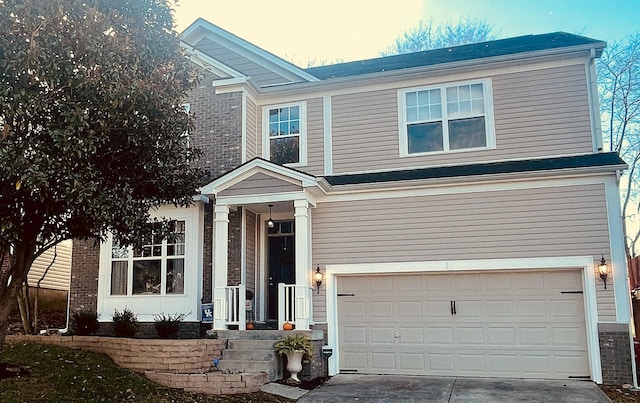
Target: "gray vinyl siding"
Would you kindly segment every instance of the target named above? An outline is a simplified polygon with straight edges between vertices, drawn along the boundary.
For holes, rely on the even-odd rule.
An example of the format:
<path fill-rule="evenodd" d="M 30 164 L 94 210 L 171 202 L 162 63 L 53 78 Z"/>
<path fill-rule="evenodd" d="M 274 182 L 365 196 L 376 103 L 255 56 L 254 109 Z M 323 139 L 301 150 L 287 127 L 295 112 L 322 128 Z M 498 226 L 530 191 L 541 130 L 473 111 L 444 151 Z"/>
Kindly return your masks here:
<path fill-rule="evenodd" d="M 307 165 L 303 166 L 297 166 L 294 168 L 313 175 L 324 175 L 324 123 L 323 98 L 311 98 L 313 99 L 294 101 L 292 102 L 306 102 L 307 106 L 306 124 L 307 128 Z M 256 148 L 259 156 L 263 156 L 263 113 L 263 108 L 268 108 L 270 105 L 262 105 L 257 110 L 256 125 L 257 129 L 256 142 Z"/>
<path fill-rule="evenodd" d="M 244 210 L 246 211 L 245 229 L 246 247 L 245 263 L 246 271 L 246 289 L 253 291 L 255 296 L 256 257 L 256 214 L 248 210 Z"/>
<path fill-rule="evenodd" d="M 401 262 L 418 261 L 434 261 L 577 256 L 598 256 L 609 251 L 609 240 L 604 185 L 595 184 L 569 187 L 538 188 L 522 190 L 509 190 L 462 194 L 436 195 L 417 197 L 319 203 L 313 212 L 313 261 L 325 264 L 387 263 L 400 262 L 397 271 L 403 271 Z M 598 311 L 601 320 L 615 320 L 613 291 L 598 291 Z M 320 306 L 323 301 L 313 304 Z"/>
<path fill-rule="evenodd" d="M 40 286 L 43 288 L 68 291 L 70 282 L 71 257 L 72 245 L 72 241 L 63 241 L 54 248 L 50 248 L 35 260 L 28 274 L 28 282 L 29 286 L 35 287 L 41 279 Z M 46 270 L 46 276 L 43 277 Z M 51 267 L 47 270 L 51 264 Z"/>
<path fill-rule="evenodd" d="M 257 108 L 251 99 L 247 98 L 246 102 L 246 159 L 249 160 L 262 154 L 257 147 L 257 136 L 259 132 L 257 124 Z"/>
<path fill-rule="evenodd" d="M 322 98 L 315 98 L 307 101 L 307 166 L 303 167 L 304 172 L 314 175 L 324 175 L 324 129 L 323 102 Z"/>
<path fill-rule="evenodd" d="M 237 53 L 206 38 L 202 38 L 195 47 L 209 56 L 247 76 L 251 77 L 254 82 L 261 86 L 268 85 L 290 83 L 290 80 L 281 76 L 253 61 Z"/>
<path fill-rule="evenodd" d="M 389 89 L 342 95 L 332 97 L 332 115 L 333 169 L 335 174 L 353 172 L 456 164 L 519 158 L 530 158 L 593 152 L 586 77 L 584 63 L 567 66 L 491 76 L 492 82 L 496 143 L 496 149 L 404 157 L 399 156 L 398 100 L 397 89 Z"/>
<path fill-rule="evenodd" d="M 263 173 L 256 173 L 250 177 L 218 193 L 218 196 L 223 197 L 245 195 L 255 195 L 272 193 L 289 192 L 301 191 L 302 187 L 270 176 Z"/>

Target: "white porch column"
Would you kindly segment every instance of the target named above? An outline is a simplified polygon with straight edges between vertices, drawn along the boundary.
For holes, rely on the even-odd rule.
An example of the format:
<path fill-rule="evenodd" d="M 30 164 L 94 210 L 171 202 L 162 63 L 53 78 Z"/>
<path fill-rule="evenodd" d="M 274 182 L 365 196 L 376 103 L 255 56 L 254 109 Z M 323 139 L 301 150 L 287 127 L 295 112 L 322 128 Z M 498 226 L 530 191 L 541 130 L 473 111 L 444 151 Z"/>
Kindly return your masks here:
<path fill-rule="evenodd" d="M 216 205 L 214 211 L 215 211 L 214 224 L 214 253 L 213 278 L 213 302 L 214 308 L 213 329 L 225 329 L 227 316 L 227 303 L 226 292 L 228 269 L 228 243 L 229 207 L 226 205 Z"/>
<path fill-rule="evenodd" d="M 296 299 L 295 303 L 296 329 L 301 330 L 309 330 L 311 306 L 312 303 L 309 290 L 310 284 L 311 256 L 311 229 L 309 213 L 309 204 L 307 200 L 295 200 L 294 205 L 295 211 L 294 215 L 295 219 L 295 291 Z"/>

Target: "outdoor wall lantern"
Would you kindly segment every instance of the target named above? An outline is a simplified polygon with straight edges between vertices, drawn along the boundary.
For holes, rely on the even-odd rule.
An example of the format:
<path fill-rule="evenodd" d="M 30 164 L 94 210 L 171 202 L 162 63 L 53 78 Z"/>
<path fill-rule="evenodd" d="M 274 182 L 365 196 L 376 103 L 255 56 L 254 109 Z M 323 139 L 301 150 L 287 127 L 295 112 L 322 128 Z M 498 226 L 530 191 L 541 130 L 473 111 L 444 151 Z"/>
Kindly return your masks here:
<path fill-rule="evenodd" d="M 267 222 L 267 225 L 268 229 L 273 229 L 275 225 L 274 221 L 273 221 L 271 216 L 273 204 L 270 204 L 268 205 L 269 209 L 269 218 Z"/>
<path fill-rule="evenodd" d="M 604 289 L 606 289 L 608 273 L 608 266 L 605 259 L 603 255 L 600 263 L 598 266 L 598 273 L 601 279 L 603 280 L 604 284 Z"/>
<path fill-rule="evenodd" d="M 315 280 L 317 289 L 317 293 L 319 294 L 319 289 L 322 283 L 323 276 L 321 272 L 320 273 L 320 268 L 318 264 L 316 271 L 314 275 Z"/>

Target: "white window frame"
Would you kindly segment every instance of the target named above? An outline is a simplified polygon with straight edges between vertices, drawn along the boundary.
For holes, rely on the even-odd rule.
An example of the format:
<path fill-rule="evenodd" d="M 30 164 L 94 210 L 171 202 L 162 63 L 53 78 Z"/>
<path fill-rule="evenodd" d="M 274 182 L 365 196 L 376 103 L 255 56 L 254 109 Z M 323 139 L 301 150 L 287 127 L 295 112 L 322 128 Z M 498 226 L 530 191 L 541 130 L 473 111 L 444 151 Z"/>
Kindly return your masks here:
<path fill-rule="evenodd" d="M 399 146 L 399 153 L 400 157 L 407 157 L 451 153 L 466 152 L 490 149 L 496 149 L 494 115 L 493 104 L 492 83 L 490 78 L 485 79 L 471 80 L 455 82 L 451 82 L 434 85 L 401 89 L 397 93 L 398 102 Z M 447 109 L 446 88 L 469 85 L 482 83 L 483 87 L 486 146 L 482 147 L 449 150 Z M 419 91 L 433 90 L 436 89 L 440 90 L 442 113 L 443 141 L 443 150 L 414 153 L 409 153 L 408 146 L 408 138 L 406 102 L 406 94 Z"/>
<path fill-rule="evenodd" d="M 107 236 L 100 249 L 100 264 L 98 280 L 97 310 L 100 322 L 109 322 L 115 310 L 130 309 L 138 315 L 138 320 L 142 322 L 154 322 L 154 314 L 167 313 L 186 313 L 185 321 L 199 321 L 200 303 L 202 284 L 202 271 L 203 257 L 202 250 L 203 228 L 203 207 L 199 202 L 194 205 L 186 208 L 169 205 L 161 206 L 151 212 L 152 217 L 165 218 L 178 221 L 185 221 L 184 280 L 184 292 L 180 294 L 174 293 L 166 295 L 164 285 L 167 275 L 163 275 L 163 292 L 159 294 L 133 294 L 132 271 L 132 265 L 128 266 L 127 295 L 111 295 L 112 245 L 113 240 L 111 235 Z M 127 259 L 132 259 L 130 253 Z"/>
<path fill-rule="evenodd" d="M 270 161 L 270 141 L 271 139 L 269 135 L 269 114 L 270 110 L 282 108 L 297 107 L 299 108 L 299 131 L 298 135 L 299 147 L 299 161 L 296 163 L 288 163 L 283 165 L 290 167 L 299 167 L 307 165 L 307 105 L 305 101 L 299 102 L 263 106 L 262 113 L 262 152 L 263 158 Z"/>
<path fill-rule="evenodd" d="M 140 296 L 157 297 L 164 296 L 183 295 L 186 291 L 184 287 L 185 278 L 189 275 L 186 265 L 186 229 L 187 223 L 184 219 L 175 221 L 184 223 L 185 228 L 184 237 L 182 244 L 182 254 L 167 255 L 168 245 L 173 245 L 177 247 L 178 243 L 168 244 L 167 239 L 163 239 L 157 244 L 144 245 L 143 248 L 149 248 L 153 251 L 155 245 L 161 245 L 161 253 L 157 255 L 137 256 L 132 247 L 126 247 L 127 258 L 114 258 L 111 254 L 110 259 L 111 263 L 109 269 L 109 295 L 112 296 L 121 296 L 136 297 Z M 135 262 L 142 261 L 160 261 L 160 275 L 159 292 L 150 294 L 148 293 L 134 293 L 134 270 Z M 169 260 L 176 260 L 180 258 L 183 262 L 183 284 L 181 293 L 167 293 L 167 278 L 168 264 Z M 127 262 L 127 285 L 125 294 L 113 294 L 112 289 L 113 261 L 123 262 Z M 112 236 L 109 236 L 108 243 L 113 251 L 114 244 Z"/>

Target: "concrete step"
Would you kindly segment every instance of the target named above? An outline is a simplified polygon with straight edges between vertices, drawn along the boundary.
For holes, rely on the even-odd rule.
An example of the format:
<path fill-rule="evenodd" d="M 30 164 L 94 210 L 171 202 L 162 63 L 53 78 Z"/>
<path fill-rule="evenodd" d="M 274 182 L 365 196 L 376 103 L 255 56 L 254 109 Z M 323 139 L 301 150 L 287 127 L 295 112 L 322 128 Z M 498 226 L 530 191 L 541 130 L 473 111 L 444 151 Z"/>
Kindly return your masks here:
<path fill-rule="evenodd" d="M 227 341 L 227 348 L 231 350 L 273 350 L 273 346 L 278 341 L 274 340 L 257 340 L 253 339 L 249 340 L 241 339 L 233 339 Z"/>
<path fill-rule="evenodd" d="M 208 330 L 206 334 L 211 334 L 215 333 L 220 339 L 235 340 L 235 339 L 256 340 L 283 340 L 286 336 L 294 334 L 303 334 L 307 337 L 313 340 L 320 340 L 323 336 L 322 330 L 295 330 L 291 331 L 277 330 L 248 330 L 244 331 L 236 330 Z"/>
<path fill-rule="evenodd" d="M 270 349 L 227 349 L 222 351 L 222 360 L 234 360 L 257 361 L 271 361 L 279 358 L 279 357 L 272 348 Z"/>
<path fill-rule="evenodd" d="M 220 360 L 217 368 L 224 373 L 256 373 L 263 372 L 267 373 L 270 381 L 282 379 L 282 368 L 279 360 L 275 361 L 262 361 L 240 360 Z"/>

